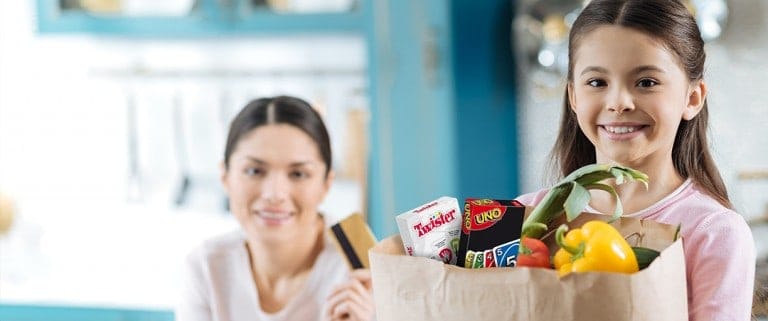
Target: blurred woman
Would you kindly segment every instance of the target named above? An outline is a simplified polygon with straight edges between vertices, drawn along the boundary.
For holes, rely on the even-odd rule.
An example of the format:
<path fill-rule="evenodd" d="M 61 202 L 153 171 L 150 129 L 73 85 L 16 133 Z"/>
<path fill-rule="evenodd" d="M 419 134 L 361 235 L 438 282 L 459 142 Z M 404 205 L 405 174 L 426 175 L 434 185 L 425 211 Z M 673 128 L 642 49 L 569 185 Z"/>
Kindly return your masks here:
<path fill-rule="evenodd" d="M 305 101 L 293 97 L 281 96 L 254 100 L 246 105 L 231 123 L 223 159 L 221 180 L 227 194 L 231 211 L 241 226 L 240 230 L 208 240 L 188 256 L 183 302 L 177 310 L 177 320 L 241 320 L 260 321 L 283 320 L 372 320 L 374 313 L 369 270 L 349 271 L 342 257 L 333 246 L 325 232 L 326 223 L 318 208 L 331 186 L 334 176 L 331 166 L 331 151 L 328 133 L 318 113 Z"/>

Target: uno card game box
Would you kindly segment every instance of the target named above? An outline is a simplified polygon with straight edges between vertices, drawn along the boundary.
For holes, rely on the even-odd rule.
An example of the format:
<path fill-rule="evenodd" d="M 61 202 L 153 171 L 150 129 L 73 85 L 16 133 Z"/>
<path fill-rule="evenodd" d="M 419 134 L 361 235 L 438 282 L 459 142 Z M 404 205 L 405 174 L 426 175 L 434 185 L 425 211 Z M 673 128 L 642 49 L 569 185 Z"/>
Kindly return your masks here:
<path fill-rule="evenodd" d="M 470 199 L 465 200 L 461 232 L 457 257 L 457 265 L 466 268 L 515 267 L 525 209 L 522 204 L 514 200 Z"/>

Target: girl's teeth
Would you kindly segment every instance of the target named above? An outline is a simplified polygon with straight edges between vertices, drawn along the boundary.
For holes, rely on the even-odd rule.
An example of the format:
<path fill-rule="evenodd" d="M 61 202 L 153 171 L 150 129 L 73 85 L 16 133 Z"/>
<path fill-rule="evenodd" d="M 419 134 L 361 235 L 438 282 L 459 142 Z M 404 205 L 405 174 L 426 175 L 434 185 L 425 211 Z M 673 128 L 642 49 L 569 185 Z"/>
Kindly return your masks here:
<path fill-rule="evenodd" d="M 635 127 L 617 126 L 605 126 L 606 130 L 612 133 L 622 134 L 626 133 L 630 133 L 635 131 L 639 129 L 639 127 Z"/>

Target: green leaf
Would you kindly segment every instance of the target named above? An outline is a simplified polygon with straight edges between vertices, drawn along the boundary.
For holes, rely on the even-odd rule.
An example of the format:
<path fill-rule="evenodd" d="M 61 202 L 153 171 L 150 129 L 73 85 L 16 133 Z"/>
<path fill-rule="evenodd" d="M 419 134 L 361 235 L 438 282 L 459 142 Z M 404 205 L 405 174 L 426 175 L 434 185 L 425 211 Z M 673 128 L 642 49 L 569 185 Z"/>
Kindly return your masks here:
<path fill-rule="evenodd" d="M 626 174 L 628 174 L 631 179 L 637 181 L 642 182 L 645 186 L 646 189 L 648 189 L 648 183 L 649 179 L 648 175 L 640 171 L 629 168 L 625 168 L 624 170 Z"/>
<path fill-rule="evenodd" d="M 563 204 L 566 215 L 566 217 L 569 222 L 573 220 L 581 214 L 591 198 L 589 191 L 579 184 L 573 181 L 571 191 L 567 198 Z"/>
<path fill-rule="evenodd" d="M 522 227 L 523 235 L 535 238 L 541 236 L 547 229 L 533 228 L 531 227 L 537 223 L 541 223 L 546 227 L 551 221 L 563 212 L 563 206 L 564 202 L 571 190 L 573 184 L 567 183 L 561 183 L 549 190 L 542 200 L 532 211 L 524 222 Z"/>
<path fill-rule="evenodd" d="M 612 178 L 614 176 L 608 171 L 599 171 L 590 173 L 583 175 L 575 180 L 573 180 L 583 186 L 594 183 L 597 183 L 603 180 L 608 178 Z"/>
<path fill-rule="evenodd" d="M 607 172 L 611 166 L 607 164 L 589 164 L 591 165 L 586 165 L 574 171 L 564 178 L 562 182 L 574 181 L 587 174 L 595 172 Z"/>
<path fill-rule="evenodd" d="M 619 218 L 623 213 L 623 208 L 619 196 L 615 190 L 612 186 L 600 183 L 592 184 L 585 186 L 586 189 L 599 189 L 607 192 L 614 196 L 616 201 L 616 206 L 610 222 L 612 222 Z"/>
<path fill-rule="evenodd" d="M 548 225 L 538 222 L 534 222 L 524 226 L 522 230 L 521 237 L 526 236 L 531 237 L 531 235 L 541 235 L 545 233 L 548 229 Z"/>
<path fill-rule="evenodd" d="M 625 179 L 625 172 L 621 169 L 617 167 L 614 167 L 610 169 L 611 174 L 615 177 L 615 182 L 618 186 L 619 185 L 623 184 Z"/>

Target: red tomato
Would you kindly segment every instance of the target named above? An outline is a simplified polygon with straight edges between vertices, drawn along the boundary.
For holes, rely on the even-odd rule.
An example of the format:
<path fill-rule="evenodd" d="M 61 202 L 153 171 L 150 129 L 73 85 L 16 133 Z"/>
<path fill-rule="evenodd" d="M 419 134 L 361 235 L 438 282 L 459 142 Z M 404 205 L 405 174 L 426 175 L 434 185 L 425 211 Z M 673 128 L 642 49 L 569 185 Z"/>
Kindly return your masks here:
<path fill-rule="evenodd" d="M 524 236 L 521 241 L 521 246 L 517 258 L 517 262 L 516 266 L 551 268 L 550 259 L 550 253 L 548 248 L 541 240 Z"/>

